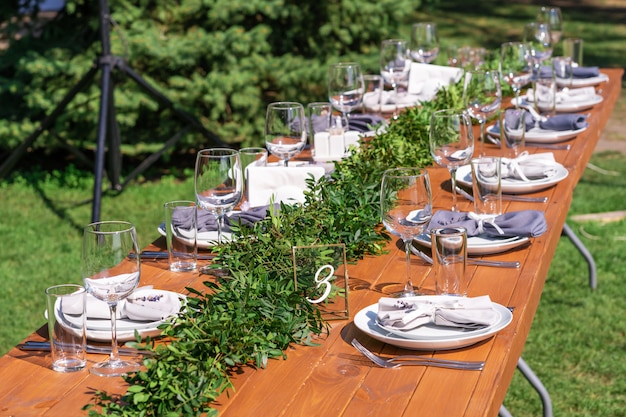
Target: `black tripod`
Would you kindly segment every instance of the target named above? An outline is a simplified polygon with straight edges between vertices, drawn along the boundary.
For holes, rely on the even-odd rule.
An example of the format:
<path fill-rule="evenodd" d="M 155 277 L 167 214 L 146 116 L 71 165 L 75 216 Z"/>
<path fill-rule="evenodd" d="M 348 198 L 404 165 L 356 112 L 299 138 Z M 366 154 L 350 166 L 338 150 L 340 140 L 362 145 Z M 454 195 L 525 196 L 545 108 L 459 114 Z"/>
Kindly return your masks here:
<path fill-rule="evenodd" d="M 172 146 L 186 133 L 191 129 L 197 130 L 216 146 L 227 147 L 216 135 L 205 129 L 198 119 L 192 115 L 178 108 L 168 99 L 128 66 L 124 60 L 111 54 L 110 37 L 110 13 L 107 0 L 98 0 L 99 6 L 100 32 L 102 47 L 102 54 L 95 62 L 91 69 L 83 77 L 66 95 L 57 106 L 40 124 L 37 129 L 20 144 L 0 167 L 0 178 L 5 177 L 25 152 L 43 132 L 48 130 L 55 120 L 79 92 L 92 82 L 98 70 L 102 70 L 101 83 L 101 91 L 94 173 L 95 178 L 94 183 L 92 211 L 92 222 L 99 221 L 102 191 L 102 184 L 105 161 L 106 146 L 107 138 L 109 139 L 109 147 L 108 151 L 110 171 L 108 172 L 113 188 L 120 189 L 158 159 L 166 150 Z M 165 142 L 164 146 L 145 160 L 130 174 L 126 178 L 124 183 L 120 183 L 121 157 L 119 128 L 116 120 L 113 96 L 114 85 L 112 78 L 112 71 L 116 68 L 120 69 L 140 86 L 143 90 L 156 99 L 159 103 L 172 111 L 174 115 L 187 125 L 184 129 Z"/>

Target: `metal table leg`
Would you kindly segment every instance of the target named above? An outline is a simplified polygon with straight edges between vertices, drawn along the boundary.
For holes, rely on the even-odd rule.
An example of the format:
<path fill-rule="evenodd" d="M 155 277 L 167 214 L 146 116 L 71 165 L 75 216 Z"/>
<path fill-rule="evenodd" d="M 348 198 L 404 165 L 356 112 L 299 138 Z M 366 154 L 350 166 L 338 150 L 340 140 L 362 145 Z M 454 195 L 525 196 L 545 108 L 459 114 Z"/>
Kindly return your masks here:
<path fill-rule="evenodd" d="M 562 231 L 562 234 L 568 237 L 586 260 L 589 266 L 589 284 L 592 289 L 596 289 L 597 283 L 597 274 L 595 261 L 592 255 L 575 233 L 568 225 L 567 223 L 564 223 Z"/>
<path fill-rule="evenodd" d="M 540 396 L 543 406 L 543 417 L 553 417 L 552 403 L 548 391 L 527 363 L 520 357 L 518 361 L 517 367 L 522 374 Z M 503 404 L 500 408 L 499 413 L 499 417 L 512 417 L 512 415 Z"/>

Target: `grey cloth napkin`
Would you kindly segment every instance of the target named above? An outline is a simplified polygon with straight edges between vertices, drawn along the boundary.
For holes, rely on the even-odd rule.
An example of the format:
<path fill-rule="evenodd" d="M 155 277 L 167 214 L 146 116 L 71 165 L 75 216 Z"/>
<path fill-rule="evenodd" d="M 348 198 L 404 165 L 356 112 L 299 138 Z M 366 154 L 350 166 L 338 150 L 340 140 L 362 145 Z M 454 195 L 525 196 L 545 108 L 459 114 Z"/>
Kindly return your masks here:
<path fill-rule="evenodd" d="M 505 213 L 486 220 L 481 219 L 473 213 L 440 210 L 435 213 L 432 218 L 427 229 L 427 233 L 432 229 L 444 227 L 464 227 L 467 231 L 467 236 L 473 236 L 484 235 L 494 237 L 536 237 L 542 235 L 547 229 L 547 223 L 543 212 L 535 210 L 525 210 Z"/>
<path fill-rule="evenodd" d="M 591 78 L 599 76 L 600 73 L 599 68 L 600 67 L 594 66 L 590 67 L 573 67 L 572 70 L 572 76 L 575 78 Z"/>
<path fill-rule="evenodd" d="M 349 117 L 349 130 L 358 131 L 362 133 L 371 131 L 376 129 L 380 124 L 384 122 L 383 118 L 377 115 L 369 114 L 356 114 Z"/>
<path fill-rule="evenodd" d="M 260 206 L 244 211 L 233 213 L 225 217 L 223 231 L 230 232 L 233 225 L 251 225 L 256 222 L 262 220 L 267 216 L 268 206 Z M 197 228 L 198 232 L 205 232 L 217 230 L 217 221 L 214 214 L 206 210 L 199 209 L 197 213 Z M 179 210 L 174 210 L 172 217 L 172 223 L 177 227 L 184 229 L 189 229 L 192 225 L 192 220 L 187 211 Z"/>
<path fill-rule="evenodd" d="M 497 321 L 498 316 L 488 295 L 470 298 L 452 296 L 430 301 L 418 298 L 388 298 L 384 297 L 379 300 L 377 318 L 379 323 L 384 327 L 389 327 L 402 330 L 411 330 L 426 324 L 432 323 L 439 326 L 473 329 L 482 328 L 493 324 Z"/>
<path fill-rule="evenodd" d="M 561 131 L 582 129 L 588 126 L 587 116 L 582 114 L 559 114 L 547 118 L 547 120 L 539 122 L 539 127 L 544 130 Z M 528 131 L 534 127 L 536 122 L 528 111 L 524 112 L 526 130 Z M 505 120 L 507 124 L 513 125 L 517 125 L 517 115 L 510 112 L 505 115 Z"/>

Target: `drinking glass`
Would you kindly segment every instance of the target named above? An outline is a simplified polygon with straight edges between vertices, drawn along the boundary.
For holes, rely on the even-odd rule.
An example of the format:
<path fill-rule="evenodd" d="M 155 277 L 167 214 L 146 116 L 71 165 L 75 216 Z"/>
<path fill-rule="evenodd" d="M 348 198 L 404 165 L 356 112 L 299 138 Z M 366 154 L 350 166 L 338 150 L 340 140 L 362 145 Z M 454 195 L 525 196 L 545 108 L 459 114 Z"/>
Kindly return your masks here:
<path fill-rule="evenodd" d="M 406 282 L 400 296 L 411 296 L 415 294 L 410 272 L 411 244 L 413 239 L 422 233 L 432 216 L 432 196 L 429 176 L 426 170 L 417 168 L 396 168 L 385 171 L 382 178 L 380 198 L 381 217 L 384 225 L 389 232 L 401 238 L 404 243 L 406 255 Z"/>
<path fill-rule="evenodd" d="M 135 228 L 131 223 L 120 221 L 104 221 L 90 224 L 84 228 L 82 248 L 82 276 L 85 287 L 92 296 L 108 304 L 111 316 L 111 354 L 106 361 L 94 365 L 91 369 L 91 373 L 101 376 L 119 376 L 140 370 L 140 363 L 120 359 L 117 345 L 116 314 L 118 303 L 128 297 L 138 285 L 140 278 L 140 263 L 139 248 Z"/>
<path fill-rule="evenodd" d="M 519 42 L 506 42 L 501 45 L 501 52 L 499 66 L 500 73 L 505 82 L 510 86 L 514 93 L 515 97 L 514 103 L 516 107 L 519 107 L 519 97 L 521 88 L 531 81 L 533 75 L 532 68 L 529 62 L 529 48 L 527 44 Z"/>
<path fill-rule="evenodd" d="M 533 22 L 525 25 L 524 32 L 524 42 L 528 43 L 530 57 L 535 71 L 537 72 L 543 63 L 551 57 L 553 47 L 551 34 L 549 25 L 546 23 Z"/>
<path fill-rule="evenodd" d="M 448 169 L 450 173 L 452 193 L 453 200 L 451 210 L 457 212 L 456 177 L 457 168 L 468 163 L 472 158 L 474 147 L 474 142 L 472 130 L 472 125 L 469 116 L 465 113 L 450 109 L 436 111 L 432 114 L 429 133 L 429 140 L 430 152 L 437 164 Z"/>
<path fill-rule="evenodd" d="M 281 165 L 286 167 L 288 164 L 288 160 L 297 155 L 304 149 L 307 141 L 307 132 L 306 119 L 303 105 L 295 102 L 275 102 L 269 104 L 266 111 L 265 132 L 265 138 L 266 146 L 270 153 L 278 157 Z"/>
<path fill-rule="evenodd" d="M 545 23 L 549 25 L 552 42 L 553 46 L 557 44 L 560 40 L 562 36 L 563 27 L 563 23 L 561 11 L 560 7 L 547 7 L 545 6 L 540 8 L 537 18 L 537 22 Z"/>
<path fill-rule="evenodd" d="M 439 49 L 439 42 L 436 24 L 431 22 L 422 22 L 413 25 L 411 31 L 410 54 L 411 58 L 417 62 L 428 64 L 435 60 L 438 55 Z"/>
<path fill-rule="evenodd" d="M 198 151 L 195 169 L 195 192 L 199 207 L 210 212 L 216 217 L 218 237 L 218 243 L 221 243 L 225 215 L 233 209 L 240 201 L 242 197 L 243 183 L 239 153 L 235 150 L 224 148 L 213 148 Z"/>
<path fill-rule="evenodd" d="M 480 126 L 480 135 L 479 139 L 480 145 L 480 149 L 479 153 L 483 154 L 483 147 L 485 136 L 485 127 L 486 121 L 497 113 L 500 109 L 502 101 L 502 94 L 500 82 L 500 76 L 498 71 L 469 70 L 465 74 L 463 95 L 465 104 L 468 114 L 479 122 Z"/>
<path fill-rule="evenodd" d="M 328 84 L 329 100 L 335 109 L 341 112 L 343 116 L 343 125 L 347 131 L 349 124 L 348 120 L 350 112 L 360 107 L 362 102 L 364 91 L 364 84 L 362 71 L 359 64 L 353 62 L 337 63 L 329 67 Z"/>
<path fill-rule="evenodd" d="M 399 39 L 387 39 L 382 42 L 380 54 L 380 66 L 381 74 L 385 81 L 391 85 L 393 89 L 394 112 L 392 116 L 395 120 L 398 116 L 398 84 L 402 82 L 408 83 L 409 71 L 410 73 L 411 60 L 408 54 L 407 42 Z"/>

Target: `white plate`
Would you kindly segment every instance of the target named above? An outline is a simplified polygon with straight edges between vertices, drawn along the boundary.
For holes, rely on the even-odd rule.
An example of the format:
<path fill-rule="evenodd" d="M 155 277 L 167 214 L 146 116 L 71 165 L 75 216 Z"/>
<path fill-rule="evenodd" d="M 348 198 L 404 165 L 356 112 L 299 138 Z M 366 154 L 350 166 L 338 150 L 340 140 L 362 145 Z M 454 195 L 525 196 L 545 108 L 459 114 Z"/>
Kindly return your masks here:
<path fill-rule="evenodd" d="M 518 194 L 531 193 L 549 188 L 563 180 L 567 177 L 569 173 L 567 169 L 560 164 L 556 163 L 556 172 L 553 176 L 545 178 L 526 181 L 511 179 L 507 178 L 502 180 L 502 192 L 506 194 Z M 465 165 L 460 167 L 459 167 L 456 174 L 458 183 L 467 187 L 472 188 L 471 165 Z"/>
<path fill-rule="evenodd" d="M 525 133 L 525 142 L 532 143 L 546 143 L 544 144 L 562 142 L 573 138 L 587 129 L 587 127 L 575 130 L 556 131 L 543 129 L 537 126 L 536 126 Z M 488 134 L 498 138 L 500 137 L 500 133 L 499 129 L 495 129 L 495 125 L 493 125 L 487 129 Z"/>
<path fill-rule="evenodd" d="M 603 82 L 608 82 L 609 80 L 608 75 L 604 73 L 600 73 L 597 77 L 581 78 L 574 78 L 570 80 L 559 78 L 556 79 L 558 87 L 580 88 L 597 85 Z"/>
<path fill-rule="evenodd" d="M 499 313 L 499 319 L 495 324 L 479 330 L 470 331 L 459 329 L 429 325 L 413 330 L 410 339 L 389 332 L 378 325 L 377 321 L 378 303 L 369 306 L 359 311 L 354 318 L 355 326 L 371 337 L 382 342 L 399 347 L 414 350 L 448 350 L 466 347 L 487 339 L 509 325 L 512 319 L 512 313 L 507 308 L 496 303 L 492 303 L 494 308 Z M 444 296 L 423 296 L 430 298 L 435 298 Z"/>
<path fill-rule="evenodd" d="M 217 244 L 218 236 L 217 231 L 211 231 L 207 232 L 199 232 L 197 235 L 197 244 L 198 248 L 206 249 L 211 247 Z M 165 224 L 161 223 L 157 229 L 160 234 L 165 237 L 166 235 Z M 228 232 L 223 232 L 221 237 L 225 240 L 230 240 L 232 237 L 232 233 Z M 187 240 L 186 243 L 191 244 L 191 240 Z"/>
<path fill-rule="evenodd" d="M 472 236 L 468 238 L 467 245 L 468 256 L 477 256 L 501 253 L 528 243 L 530 238 L 517 236 L 515 237 L 501 237 L 479 236 Z M 426 234 L 419 234 L 413 241 L 426 247 L 431 248 L 431 243 L 430 236 Z"/>
<path fill-rule="evenodd" d="M 569 101 L 561 102 L 557 103 L 555 107 L 555 111 L 559 113 L 573 113 L 589 109 L 603 101 L 603 97 L 596 94 L 591 96 L 584 100 L 574 101 Z M 513 104 L 517 103 L 515 97 L 512 101 Z M 540 106 L 540 110 L 543 110 Z M 524 100 L 523 98 L 520 99 Z"/>

